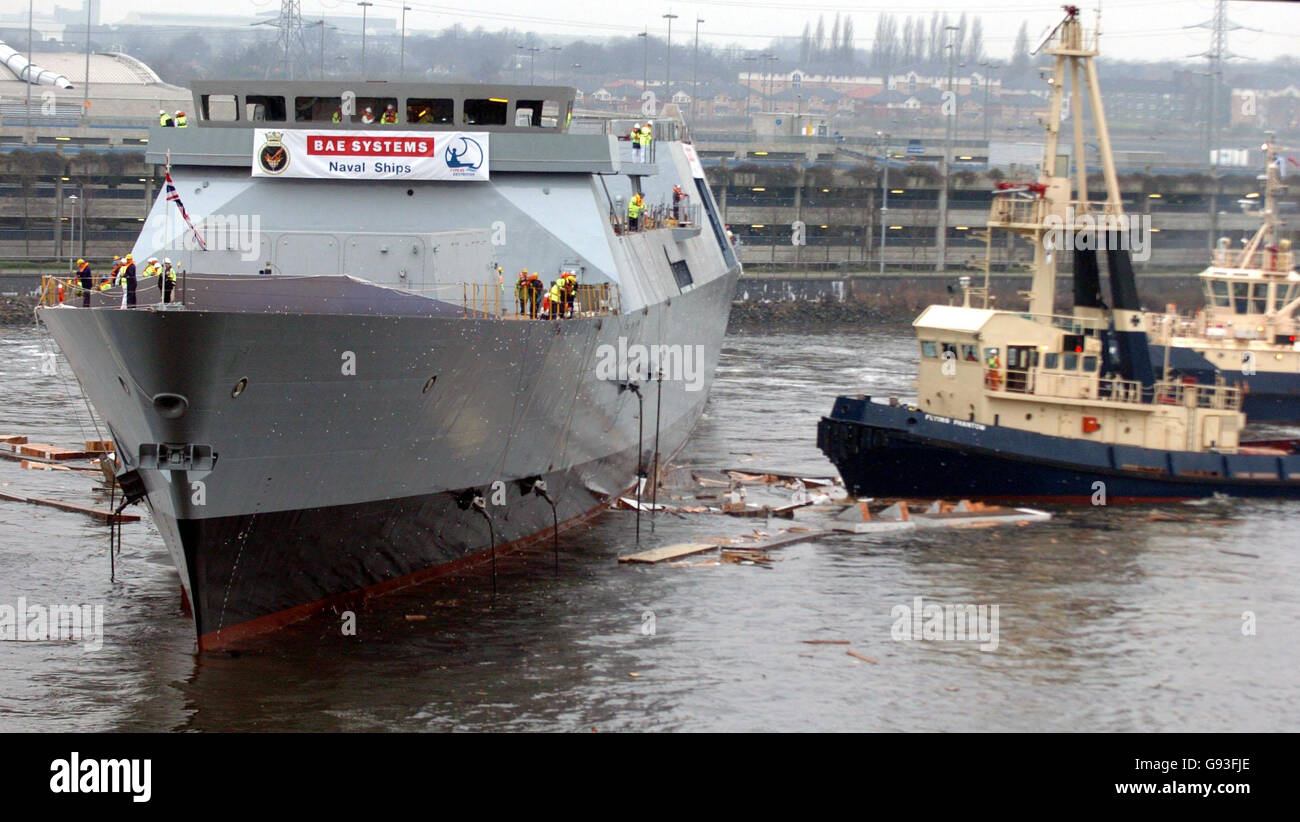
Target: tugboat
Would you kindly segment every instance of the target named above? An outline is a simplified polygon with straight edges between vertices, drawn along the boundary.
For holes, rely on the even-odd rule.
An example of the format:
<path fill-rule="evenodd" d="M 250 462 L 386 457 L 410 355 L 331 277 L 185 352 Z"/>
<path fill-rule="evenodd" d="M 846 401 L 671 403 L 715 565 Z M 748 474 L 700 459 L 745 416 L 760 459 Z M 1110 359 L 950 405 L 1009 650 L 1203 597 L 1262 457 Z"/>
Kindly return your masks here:
<path fill-rule="evenodd" d="M 1221 378 L 1243 390 L 1243 410 L 1252 423 L 1300 423 L 1300 349 L 1295 311 L 1300 307 L 1300 280 L 1289 238 L 1280 238 L 1278 195 L 1286 192 L 1271 132 L 1262 146 L 1266 159 L 1265 186 L 1259 228 L 1243 249 L 1233 249 L 1229 237 L 1220 238 L 1213 252 L 1212 264 L 1199 274 L 1205 294 L 1205 305 L 1194 317 L 1186 318 L 1171 312 L 1151 317 L 1153 333 L 1152 361 L 1159 374 L 1168 355 L 1170 374 L 1191 377 L 1208 385 Z"/>
<path fill-rule="evenodd" d="M 1128 234 L 1095 67 L 1096 34 L 1085 34 L 1074 7 L 1066 7 L 1066 17 L 1044 42 L 1055 63 L 1043 168 L 1036 183 L 1002 188 L 994 199 L 988 224 L 990 244 L 995 229 L 1031 240 L 1036 255 L 1027 311 L 991 310 L 986 289 L 973 289 L 964 277 L 962 305 L 930 305 L 914 323 L 920 349 L 917 405 L 840 396 L 818 426 L 818 446 L 838 468 L 851 494 L 894 497 L 959 495 L 989 499 L 1113 502 L 1206 497 L 1215 494 L 1274 497 L 1300 496 L 1300 454 L 1294 441 L 1240 443 L 1242 391 L 1219 380 L 1212 384 L 1156 378 L 1149 350 L 1147 315 L 1141 310 L 1129 251 Z M 1106 199 L 1089 201 L 1085 169 L 1077 168 L 1076 193 L 1057 152 L 1066 79 L 1073 84 L 1075 103 L 1087 99 L 1102 160 Z M 1073 230 L 1073 306 L 1069 315 L 1054 314 L 1057 253 Z M 1102 299 L 1099 256 L 1104 248 L 1112 305 Z M 1074 121 L 1075 158 L 1084 157 L 1082 116 Z"/>

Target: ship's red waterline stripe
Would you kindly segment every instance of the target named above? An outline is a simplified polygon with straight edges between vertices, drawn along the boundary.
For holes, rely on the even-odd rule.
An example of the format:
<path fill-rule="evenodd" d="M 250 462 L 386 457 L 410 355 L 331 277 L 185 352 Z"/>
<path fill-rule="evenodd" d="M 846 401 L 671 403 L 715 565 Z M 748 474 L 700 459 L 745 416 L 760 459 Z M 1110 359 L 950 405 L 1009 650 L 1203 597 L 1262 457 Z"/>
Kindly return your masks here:
<path fill-rule="evenodd" d="M 490 561 L 492 551 L 490 547 L 456 560 L 416 571 L 405 575 L 334 595 L 213 631 L 198 637 L 198 649 L 200 653 L 225 650 L 238 643 L 282 628 L 306 619 L 330 606 L 357 602 L 421 583 L 453 572 L 470 568 Z M 497 553 L 509 553 L 550 539 L 552 532 L 548 529 L 496 547 Z M 608 507 L 609 500 L 573 518 L 558 523 L 558 530 L 563 531 L 594 518 Z"/>

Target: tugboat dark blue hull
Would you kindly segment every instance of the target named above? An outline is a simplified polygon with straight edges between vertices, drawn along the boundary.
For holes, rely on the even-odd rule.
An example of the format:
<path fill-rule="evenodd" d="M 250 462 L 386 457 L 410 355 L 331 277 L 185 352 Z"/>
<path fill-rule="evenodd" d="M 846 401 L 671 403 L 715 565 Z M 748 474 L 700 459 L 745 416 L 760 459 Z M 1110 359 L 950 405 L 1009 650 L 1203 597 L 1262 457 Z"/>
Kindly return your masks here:
<path fill-rule="evenodd" d="M 1114 503 L 1201 498 L 1219 494 L 1247 497 L 1300 497 L 1300 458 L 1295 440 L 1245 444 L 1248 453 L 1226 454 L 1185 452 L 1117 445 L 1047 435 L 928 414 L 914 407 L 885 405 L 865 398 L 840 397 L 818 427 L 818 445 L 839 471 L 849 491 L 855 495 L 889 497 L 967 497 L 1027 501 L 1096 502 Z"/>

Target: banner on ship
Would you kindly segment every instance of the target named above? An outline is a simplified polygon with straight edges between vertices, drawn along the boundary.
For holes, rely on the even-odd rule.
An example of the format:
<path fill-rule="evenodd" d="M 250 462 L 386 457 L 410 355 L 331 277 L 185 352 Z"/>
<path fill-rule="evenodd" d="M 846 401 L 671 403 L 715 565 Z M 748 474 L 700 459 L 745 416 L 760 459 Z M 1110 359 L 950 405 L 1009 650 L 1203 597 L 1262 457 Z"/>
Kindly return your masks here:
<path fill-rule="evenodd" d="M 487 181 L 489 177 L 488 132 L 413 132 L 370 129 L 365 131 L 254 129 L 252 175 L 262 177 L 376 180 L 426 180 Z"/>

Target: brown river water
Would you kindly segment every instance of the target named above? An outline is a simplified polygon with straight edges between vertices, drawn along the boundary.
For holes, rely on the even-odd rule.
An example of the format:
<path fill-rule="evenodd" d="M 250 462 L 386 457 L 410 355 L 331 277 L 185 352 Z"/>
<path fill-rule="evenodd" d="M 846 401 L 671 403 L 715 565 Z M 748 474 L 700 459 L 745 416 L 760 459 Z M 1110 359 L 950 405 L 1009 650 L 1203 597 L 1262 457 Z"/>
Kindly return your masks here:
<path fill-rule="evenodd" d="M 633 513 L 611 512 L 561 537 L 558 576 L 548 550 L 502 560 L 495 602 L 484 569 L 371 600 L 356 613 L 356 636 L 344 636 L 337 613 L 325 613 L 260 640 L 239 654 L 193 655 L 192 627 L 180 609 L 179 582 L 149 517 L 125 526 L 116 582 L 109 582 L 108 529 L 85 516 L 0 500 L 0 607 L 18 602 L 103 606 L 103 647 L 90 651 L 84 643 L 0 641 L 0 731 L 853 730 L 1031 730 L 1156 731 L 1300 730 L 1300 502 L 1212 501 L 1204 504 L 1053 509 L 1054 521 L 1029 527 L 816 540 L 774 549 L 772 565 L 627 566 L 615 558 L 635 550 Z M 917 353 L 908 326 L 900 324 L 846 331 L 735 333 L 727 338 L 708 411 L 679 462 L 706 468 L 768 469 L 824 476 L 834 471 L 815 447 L 815 424 L 839 392 L 908 396 Z M 41 354 L 49 339 L 30 327 L 0 327 L 0 431 L 64 445 L 94 436 L 66 362 L 56 375 L 41 374 Z M 916 596 L 931 604 L 998 605 L 997 648 L 983 651 L 979 640 L 897 640 L 896 608 L 913 606 Z M 91 475 L 22 470 L 16 461 L 0 460 L 0 490 L 84 501 L 93 496 Z M 653 534 L 643 519 L 642 548 L 736 533 L 765 525 L 761 520 L 657 515 Z"/>

